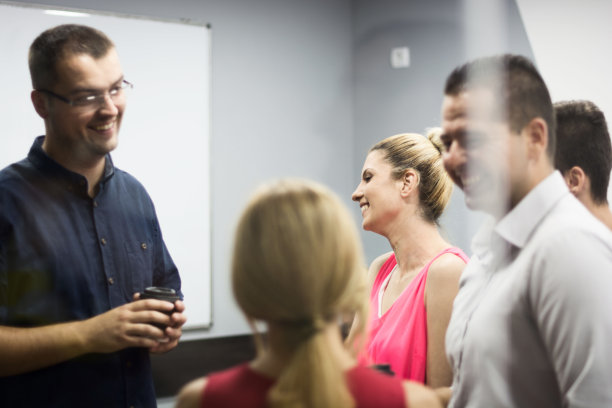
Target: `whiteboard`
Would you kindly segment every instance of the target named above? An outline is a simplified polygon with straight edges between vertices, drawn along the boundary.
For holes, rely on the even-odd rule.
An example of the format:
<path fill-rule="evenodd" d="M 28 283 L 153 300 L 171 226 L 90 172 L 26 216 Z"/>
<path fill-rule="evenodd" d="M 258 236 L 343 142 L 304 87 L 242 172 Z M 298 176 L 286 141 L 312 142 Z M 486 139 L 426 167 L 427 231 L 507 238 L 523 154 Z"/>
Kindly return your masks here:
<path fill-rule="evenodd" d="M 28 48 L 33 40 L 44 30 L 56 25 L 68 23 L 84 24 L 100 29 L 115 43 L 126 79 L 134 84 L 134 89 L 130 91 L 119 137 L 119 147 L 111 154 L 115 165 L 136 177 L 146 188 L 154 202 L 166 244 L 180 272 L 188 320 L 185 329 L 207 328 L 212 324 L 211 295 L 210 162 L 209 152 L 210 108 L 210 27 L 192 22 L 171 21 L 88 11 L 41 6 L 31 7 L 0 1 L 0 72 L 3 84 L 0 100 L 0 122 L 4 126 L 0 142 L 0 169 L 24 158 L 36 136 L 44 134 L 44 123 L 36 113 L 30 100 L 31 84 L 27 61 Z"/>

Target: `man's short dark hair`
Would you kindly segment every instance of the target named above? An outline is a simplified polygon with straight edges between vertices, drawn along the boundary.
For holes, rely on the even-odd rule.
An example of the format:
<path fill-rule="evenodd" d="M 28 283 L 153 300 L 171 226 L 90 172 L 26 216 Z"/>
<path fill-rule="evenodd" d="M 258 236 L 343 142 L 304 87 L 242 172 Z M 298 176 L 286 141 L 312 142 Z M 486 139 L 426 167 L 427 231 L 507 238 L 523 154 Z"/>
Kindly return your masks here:
<path fill-rule="evenodd" d="M 67 24 L 50 28 L 39 35 L 32 43 L 29 50 L 29 66 L 33 89 L 48 89 L 53 87 L 57 81 L 56 65 L 58 61 L 72 55 L 86 54 L 96 59 L 103 57 L 114 45 L 110 39 L 102 32 L 91 27 L 72 24 Z"/>
<path fill-rule="evenodd" d="M 554 157 L 555 141 L 555 121 L 551 98 L 545 83 L 538 71 L 530 60 L 523 56 L 517 55 L 505 54 L 496 56 L 480 58 L 467 63 L 455 69 L 447 79 L 444 92 L 449 96 L 456 96 L 469 88 L 484 87 L 491 90 L 500 102 L 500 106 L 504 106 L 502 114 L 512 131 L 518 133 L 534 118 L 540 117 L 547 123 L 548 131 L 548 140 L 547 153 L 552 161 Z"/>
<path fill-rule="evenodd" d="M 612 168 L 612 145 L 605 117 L 602 111 L 592 102 L 584 100 L 558 102 L 554 104 L 557 126 L 557 149 L 555 157 L 555 167 L 564 174 L 574 166 L 579 166 L 590 179 L 591 189 L 591 197 L 596 204 L 607 204 L 607 193 L 610 175 Z"/>

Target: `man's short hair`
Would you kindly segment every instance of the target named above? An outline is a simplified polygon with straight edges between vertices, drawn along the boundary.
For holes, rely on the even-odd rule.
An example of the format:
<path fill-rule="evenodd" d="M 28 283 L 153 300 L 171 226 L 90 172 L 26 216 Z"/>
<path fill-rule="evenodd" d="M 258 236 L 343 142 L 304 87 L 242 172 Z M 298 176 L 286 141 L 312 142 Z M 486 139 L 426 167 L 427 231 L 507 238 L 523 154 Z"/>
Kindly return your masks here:
<path fill-rule="evenodd" d="M 610 137 L 605 117 L 602 111 L 592 102 L 584 100 L 574 100 L 558 102 L 554 104 L 557 126 L 557 149 L 555 157 L 555 167 L 564 174 L 574 166 L 579 166 L 590 179 L 591 189 L 591 197 L 596 204 L 607 204 L 607 193 L 610 175 L 612 168 L 612 149 Z"/>
<path fill-rule="evenodd" d="M 105 34 L 98 30 L 87 26 L 71 24 L 67 24 L 50 28 L 39 35 L 30 46 L 28 60 L 33 89 L 48 89 L 53 87 L 57 81 L 56 63 L 60 60 L 73 55 L 86 54 L 96 59 L 105 56 L 110 49 L 114 47 L 113 43 Z"/>
<path fill-rule="evenodd" d="M 550 159 L 554 160 L 555 138 L 555 121 L 551 98 L 545 83 L 538 71 L 530 60 L 523 56 L 517 55 L 505 54 L 495 56 L 480 58 L 467 63 L 455 69 L 447 79 L 444 92 L 449 96 L 456 96 L 469 88 L 483 87 L 490 89 L 499 100 L 503 109 L 502 116 L 507 122 L 512 131 L 518 133 L 534 118 L 539 117 L 546 122 L 548 129 L 548 140 L 547 153 Z"/>

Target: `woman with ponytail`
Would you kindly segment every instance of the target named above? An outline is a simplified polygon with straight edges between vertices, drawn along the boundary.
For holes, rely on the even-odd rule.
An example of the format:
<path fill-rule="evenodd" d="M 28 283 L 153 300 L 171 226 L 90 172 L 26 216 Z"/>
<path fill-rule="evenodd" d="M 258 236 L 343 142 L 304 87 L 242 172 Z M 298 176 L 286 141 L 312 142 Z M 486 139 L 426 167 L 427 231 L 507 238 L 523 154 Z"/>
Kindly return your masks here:
<path fill-rule="evenodd" d="M 361 181 L 351 198 L 361 206 L 363 229 L 375 232 L 387 238 L 393 251 L 375 258 L 369 269 L 370 311 L 367 340 L 363 362 L 388 365 L 397 376 L 435 387 L 450 386 L 452 379 L 451 369 L 446 359 L 444 340 L 460 275 L 468 259 L 462 251 L 448 243 L 439 232 L 438 220 L 451 197 L 453 183 L 443 168 L 441 153 L 440 129 L 431 129 L 427 137 L 416 134 L 401 134 L 389 137 L 375 144 L 369 151 L 362 172 Z"/>
<path fill-rule="evenodd" d="M 343 344 L 339 323 L 345 314 L 367 317 L 367 289 L 364 263 L 358 235 L 351 216 L 333 193 L 316 183 L 296 180 L 285 180 L 261 188 L 251 200 L 241 217 L 236 232 L 232 268 L 232 281 L 234 296 L 255 332 L 257 357 L 252 361 L 186 384 L 179 396 L 176 407 L 315 408 L 359 407 L 440 407 L 440 403 L 434 392 L 420 385 L 402 381 L 357 364 L 354 356 L 355 340 L 364 329 L 363 325 L 356 324 L 352 336 Z M 267 327 L 265 339 L 257 333 L 256 322 L 264 322 Z"/>

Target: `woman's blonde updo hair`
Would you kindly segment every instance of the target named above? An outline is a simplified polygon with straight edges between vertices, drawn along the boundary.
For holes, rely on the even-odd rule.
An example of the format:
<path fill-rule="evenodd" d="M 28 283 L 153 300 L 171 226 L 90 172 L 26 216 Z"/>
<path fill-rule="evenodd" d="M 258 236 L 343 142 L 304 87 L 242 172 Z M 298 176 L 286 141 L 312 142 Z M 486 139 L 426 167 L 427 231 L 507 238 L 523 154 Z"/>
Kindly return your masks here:
<path fill-rule="evenodd" d="M 407 169 L 415 169 L 419 174 L 419 197 L 424 218 L 435 223 L 442 214 L 450 199 L 452 193 L 453 185 L 443 166 L 441 154 L 443 147 L 440 137 L 442 130 L 438 128 L 430 128 L 427 133 L 427 137 L 412 133 L 400 134 L 386 138 L 373 146 L 369 152 L 380 150 L 385 160 L 393 167 L 393 178 L 398 179 L 404 176 Z"/>
<path fill-rule="evenodd" d="M 331 191 L 316 183 L 302 180 L 282 180 L 259 189 L 242 214 L 236 232 L 232 269 L 232 280 L 234 295 L 240 307 L 250 320 L 262 320 L 281 328 L 286 345 L 295 351 L 291 361 L 280 376 L 268 396 L 269 407 L 324 407 L 353 406 L 353 401 L 344 379 L 344 373 L 332 355 L 322 331 L 323 327 L 345 313 L 354 313 L 361 317 L 357 334 L 363 333 L 367 312 L 367 291 L 365 279 L 365 265 L 361 247 L 354 221 L 345 207 Z M 259 352 L 263 346 L 258 343 Z"/>

